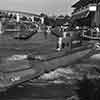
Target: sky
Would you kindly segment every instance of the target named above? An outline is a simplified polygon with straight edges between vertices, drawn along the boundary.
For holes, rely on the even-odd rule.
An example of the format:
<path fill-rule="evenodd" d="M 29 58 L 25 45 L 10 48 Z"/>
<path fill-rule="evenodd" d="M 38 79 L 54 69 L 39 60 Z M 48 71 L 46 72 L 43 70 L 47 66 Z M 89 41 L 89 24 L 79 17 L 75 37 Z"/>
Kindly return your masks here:
<path fill-rule="evenodd" d="M 10 10 L 21 11 L 29 12 L 37 14 L 42 13 L 40 12 L 45 13 L 51 15 L 57 15 L 61 14 L 65 15 L 66 14 L 70 14 L 72 10 L 71 7 L 72 3 L 73 4 L 77 1 L 79 0 L 0 0 L 0 9 Z"/>

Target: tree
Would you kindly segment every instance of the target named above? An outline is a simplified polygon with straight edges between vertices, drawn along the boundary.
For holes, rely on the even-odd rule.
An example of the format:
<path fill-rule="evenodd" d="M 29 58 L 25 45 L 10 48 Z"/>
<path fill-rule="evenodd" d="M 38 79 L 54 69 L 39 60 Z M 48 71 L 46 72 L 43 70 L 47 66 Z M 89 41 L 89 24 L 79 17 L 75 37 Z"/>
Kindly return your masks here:
<path fill-rule="evenodd" d="M 41 12 L 40 17 L 46 17 L 48 16 L 44 13 L 42 13 Z"/>

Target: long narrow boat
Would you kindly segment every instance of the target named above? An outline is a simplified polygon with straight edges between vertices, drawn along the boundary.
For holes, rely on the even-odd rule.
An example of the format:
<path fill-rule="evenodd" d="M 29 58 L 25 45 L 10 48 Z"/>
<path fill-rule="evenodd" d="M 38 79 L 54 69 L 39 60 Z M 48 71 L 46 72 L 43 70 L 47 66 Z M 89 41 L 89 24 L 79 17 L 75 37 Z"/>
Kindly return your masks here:
<path fill-rule="evenodd" d="M 2 27 L 2 34 L 12 34 L 12 38 L 21 40 L 25 40 L 30 38 L 31 37 L 35 34 L 37 33 L 37 28 L 35 24 L 33 23 L 28 23 L 30 22 L 26 23 L 27 22 L 22 22 L 16 23 L 18 22 L 13 22 L 7 21 L 9 22 L 1 23 L 3 24 Z"/>
<path fill-rule="evenodd" d="M 47 55 L 42 54 L 34 55 L 31 57 L 30 57 L 26 55 L 24 55 L 24 58 L 18 59 L 20 58 L 19 55 L 9 57 L 5 57 L 1 58 L 0 69 L 0 88 L 1 92 L 4 90 L 14 86 L 20 84 L 29 80 L 34 79 L 38 77 L 44 73 L 47 72 L 49 72 L 56 69 L 61 67 L 65 67 L 76 63 L 85 57 L 90 53 L 91 53 L 91 48 L 84 47 L 82 48 L 77 50 L 73 50 L 73 51 L 68 53 L 62 52 L 63 53 L 56 52 L 52 54 L 45 54 Z"/>
<path fill-rule="evenodd" d="M 44 34 L 42 33 L 35 34 L 31 39 L 27 40 L 22 40 L 24 41 L 13 39 L 5 33 L 6 34 L 1 34 L 0 39 L 0 77 L 0 90 L 1 92 L 9 88 L 20 84 L 29 80 L 38 78 L 38 77 L 46 72 L 49 72 L 56 69 L 60 67 L 65 67 L 76 63 L 87 56 L 89 54 L 91 54 L 91 47 L 84 46 L 77 48 L 73 48 L 73 50 L 68 50 L 67 52 L 67 48 L 66 48 L 60 52 L 58 52 L 55 50 L 53 49 L 56 49 L 57 37 L 56 38 L 53 34 L 49 35 L 47 39 L 44 38 Z M 30 55 L 29 53 L 31 52 L 29 51 L 34 52 Z M 72 41 L 67 41 L 70 42 Z"/>

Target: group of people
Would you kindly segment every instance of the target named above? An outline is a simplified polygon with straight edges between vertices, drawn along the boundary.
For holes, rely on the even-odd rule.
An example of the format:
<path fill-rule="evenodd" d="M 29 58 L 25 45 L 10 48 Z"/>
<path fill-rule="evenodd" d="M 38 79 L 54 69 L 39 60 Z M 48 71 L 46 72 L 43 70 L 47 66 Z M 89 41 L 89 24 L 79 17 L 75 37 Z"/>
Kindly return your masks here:
<path fill-rule="evenodd" d="M 62 28 L 62 33 L 61 31 L 62 36 L 58 37 L 57 46 L 56 50 L 59 51 L 63 50 L 61 49 L 64 48 L 65 44 L 64 43 L 65 38 L 66 40 L 66 36 L 67 32 L 66 29 Z"/>
<path fill-rule="evenodd" d="M 65 45 L 64 42 L 65 38 L 66 40 L 66 35 L 67 33 L 66 28 L 62 27 L 56 27 L 58 28 L 57 32 L 56 30 L 54 35 L 57 37 L 57 44 L 56 51 L 61 51 L 62 49 L 62 47 L 63 49 Z M 52 28 L 49 26 L 48 25 L 44 31 L 44 36 L 46 40 L 48 35 L 49 34 L 51 33 L 52 35 Z M 55 29 L 56 29 L 56 28 L 55 27 Z"/>

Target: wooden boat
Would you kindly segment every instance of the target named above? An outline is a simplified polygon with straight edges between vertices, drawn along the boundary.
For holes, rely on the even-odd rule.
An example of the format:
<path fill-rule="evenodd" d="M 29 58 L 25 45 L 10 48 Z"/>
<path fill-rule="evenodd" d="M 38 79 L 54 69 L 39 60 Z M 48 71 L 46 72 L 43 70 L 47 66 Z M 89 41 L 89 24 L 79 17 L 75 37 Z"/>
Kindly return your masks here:
<path fill-rule="evenodd" d="M 34 23 L 28 23 L 22 22 L 24 23 L 18 22 L 20 23 L 12 22 L 7 22 L 2 24 L 4 25 L 2 26 L 3 28 L 3 33 L 1 34 L 9 34 L 13 33 L 13 38 L 15 39 L 24 40 L 28 39 L 33 36 L 33 35 L 37 33 L 37 29 Z"/>
<path fill-rule="evenodd" d="M 26 41 L 20 41 L 7 36 L 2 34 L 0 38 L 0 51 L 1 49 L 0 56 L 0 90 L 1 92 L 12 87 L 23 83 L 32 79 L 36 79 L 41 75 L 47 72 L 49 72 L 56 69 L 60 67 L 64 67 L 77 63 L 82 59 L 84 58 L 89 54 L 91 54 L 91 46 L 88 47 L 87 45 L 71 49 L 69 46 L 64 49 L 60 52 L 58 52 L 54 49 L 56 49 L 57 38 L 51 34 L 47 39 L 48 40 L 44 39 L 44 35 L 40 33 L 39 33 L 37 34 L 36 34 L 30 39 Z M 30 55 L 30 49 L 32 53 Z M 17 56 L 17 57 L 15 56 L 16 54 Z M 22 54 L 22 59 L 21 57 Z M 69 42 L 71 42 L 70 40 Z M 68 52 L 67 50 L 68 48 Z"/>
<path fill-rule="evenodd" d="M 24 54 L 24 58 L 18 59 L 21 57 L 19 57 L 20 55 L 15 56 L 15 60 L 13 57 L 14 56 L 8 57 L 2 57 L 0 63 L 0 88 L 1 92 L 6 89 L 10 88 L 16 85 L 18 85 L 24 82 L 29 81 L 29 80 L 38 78 L 39 76 L 46 72 L 49 72 L 56 69 L 60 67 L 65 67 L 76 63 L 82 59 L 86 56 L 91 52 L 91 48 L 84 47 L 84 49 L 73 50 L 73 52 L 65 53 L 66 52 L 59 53 L 47 54 L 46 55 L 42 54 L 36 55 L 32 55 L 32 57 L 25 55 Z"/>

